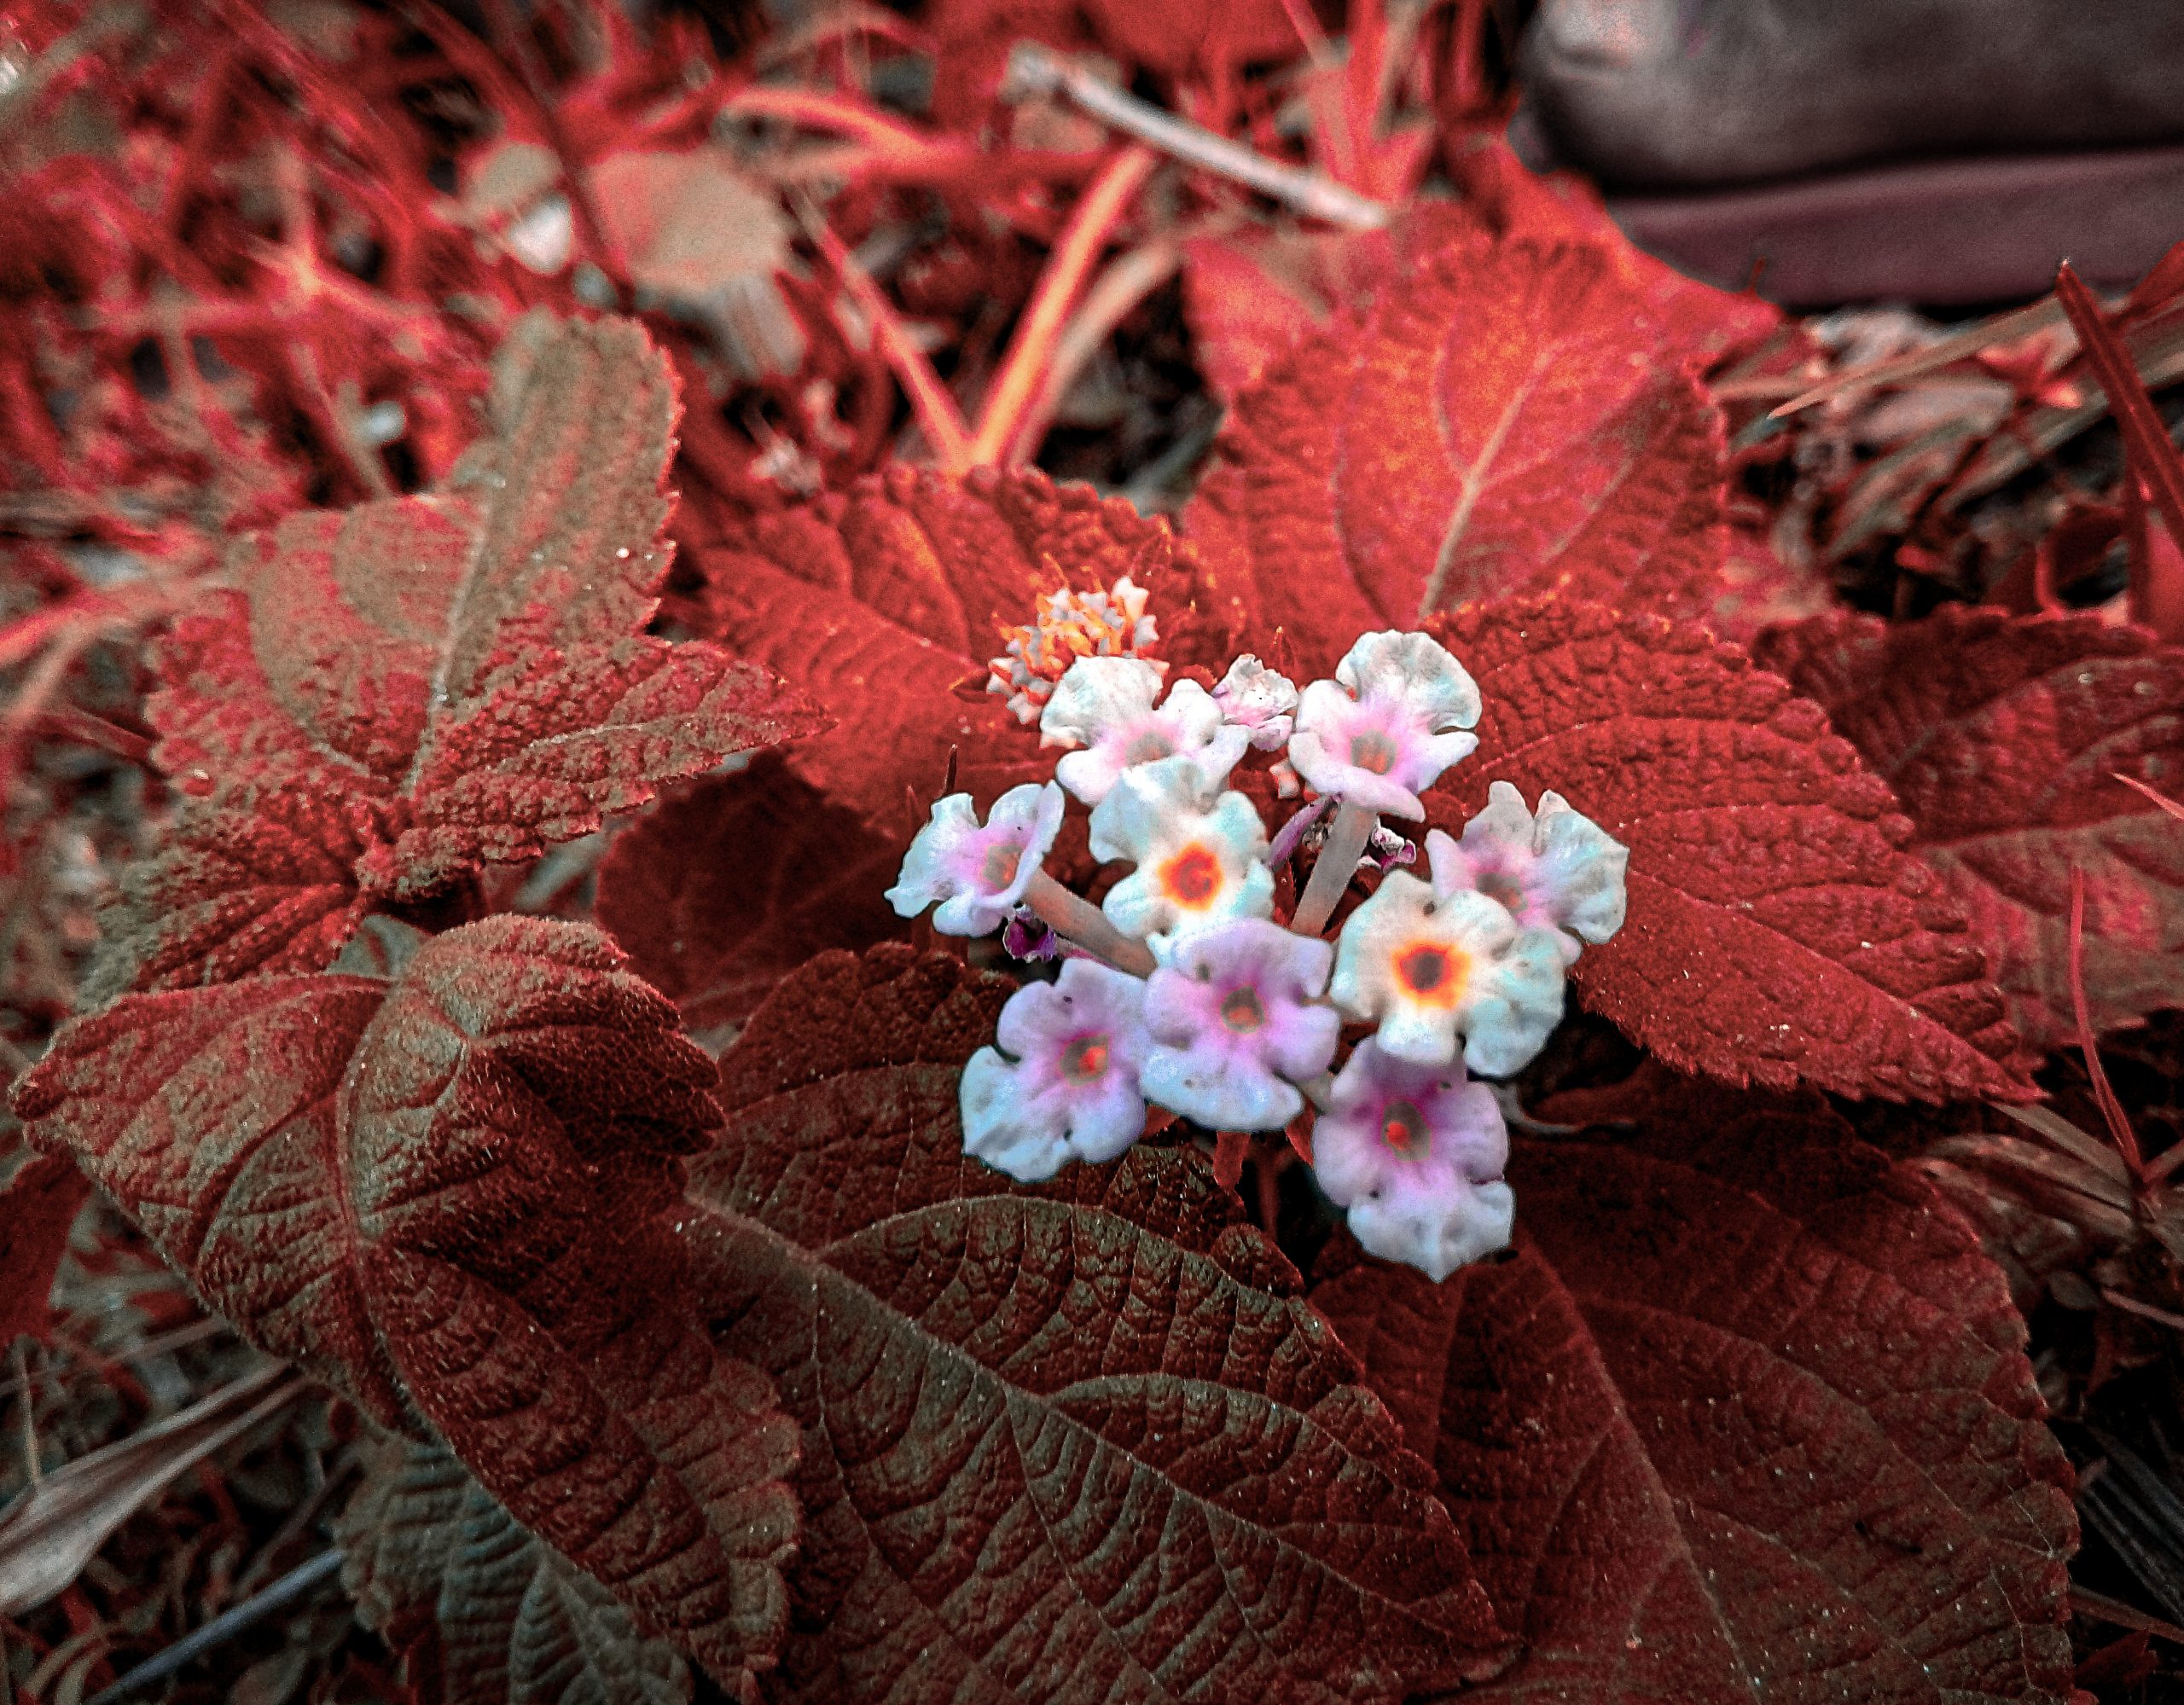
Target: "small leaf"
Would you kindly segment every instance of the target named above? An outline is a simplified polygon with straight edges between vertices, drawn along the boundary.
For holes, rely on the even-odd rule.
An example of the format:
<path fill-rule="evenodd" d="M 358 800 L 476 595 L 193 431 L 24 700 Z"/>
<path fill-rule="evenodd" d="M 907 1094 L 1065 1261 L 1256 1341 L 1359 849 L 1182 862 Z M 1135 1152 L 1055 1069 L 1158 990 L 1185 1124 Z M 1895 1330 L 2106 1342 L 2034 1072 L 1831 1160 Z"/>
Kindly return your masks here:
<path fill-rule="evenodd" d="M 642 635 L 670 560 L 662 490 L 677 408 L 666 363 L 633 323 L 521 322 L 498 365 L 494 403 L 503 435 L 473 450 L 449 491 L 292 517 L 241 547 L 230 568 L 235 586 L 177 623 L 158 656 L 165 686 L 148 701 L 157 762 L 185 797 L 171 846 L 129 873 L 94 991 L 188 986 L 250 972 L 322 968 L 374 901 L 421 901 L 488 862 L 524 860 L 650 799 L 660 785 L 822 726 L 822 720 L 767 670 L 701 644 L 676 645 Z"/>
<path fill-rule="evenodd" d="M 835 729 L 788 754 L 796 774 L 890 836 L 906 841 L 924 815 L 906 804 L 906 790 L 928 802 L 938 794 L 956 750 L 959 785 L 984 805 L 1010 786 L 1051 778 L 1054 755 L 995 698 L 978 693 L 989 660 L 1002 652 L 1002 629 L 1029 623 L 1061 577 L 1080 589 L 1108 587 L 1125 574 L 1148 590 L 1167 657 L 1188 658 L 1197 583 L 1194 558 L 1179 551 L 1165 525 L 1082 486 L 1058 486 L 1037 473 L 973 473 L 960 483 L 901 466 L 810 507 L 752 519 L 741 536 L 690 550 L 705 583 L 699 622 L 735 651 L 775 668 L 837 719 Z"/>
<path fill-rule="evenodd" d="M 780 1573 L 796 1533 L 795 1504 L 784 1482 L 795 1441 L 762 1373 L 712 1351 L 684 1309 L 683 1259 L 663 1219 L 682 1182 L 679 1157 L 705 1145 L 719 1123 L 712 1061 L 677 1032 L 674 1012 L 589 927 L 502 916 L 429 939 L 392 983 L 354 976 L 264 977 L 207 989 L 136 995 L 65 1029 L 15 1094 L 35 1146 L 73 1153 L 203 1297 L 254 1342 L 337 1386 L 386 1425 L 438 1430 L 514 1517 L 611 1588 L 641 1619 L 727 1680 L 770 1662 L 787 1608 Z"/>
<path fill-rule="evenodd" d="M 1548 598 L 1466 612 L 1439 631 L 1478 681 L 1484 705 L 1478 750 L 1426 796 L 1431 821 L 1455 832 L 1498 779 L 1514 782 L 1529 799 L 1553 788 L 1629 848 L 1628 919 L 1618 937 L 1580 959 L 1572 977 L 1582 1000 L 1673 1065 L 1739 1083 L 1813 1084 L 1845 1094 L 1932 1101 L 1979 1095 L 2024 1100 L 2035 1096 L 1978 946 L 1938 880 L 1902 847 L 1912 832 L 1884 781 L 1863 769 L 1850 744 L 1830 734 L 1821 710 L 1699 629 Z"/>
<path fill-rule="evenodd" d="M 897 874 L 900 850 L 798 779 L 776 760 L 767 757 L 745 774 L 707 780 L 662 804 L 618 836 L 597 873 L 597 920 L 631 956 L 633 966 L 678 1005 L 687 1024 L 700 1029 L 743 1020 L 779 981 L 822 950 L 863 948 L 899 933 L 903 924 L 882 896 Z"/>
<path fill-rule="evenodd" d="M 66 1253 L 72 1227 L 91 1190 L 90 1182 L 67 1156 L 34 1156 L 20 1166 L 0 1194 L 0 1348 L 10 1345 L 22 1334 L 44 1338 L 53 1325 L 49 1300 L 60 1262 Z"/>
<path fill-rule="evenodd" d="M 1891 784 L 1916 826 L 1911 848 L 1941 875 L 1983 944 L 2020 1031 L 2040 1048 L 2059 1047 L 2077 1035 L 2068 978 L 2071 870 L 2086 874 L 2085 983 L 2094 1027 L 2106 1030 L 2184 1003 L 2184 826 L 2131 781 L 2173 794 L 2184 787 L 2184 648 L 2159 645 L 2147 631 L 2085 615 L 2018 617 L 1946 606 L 1923 621 L 1891 625 L 1849 613 L 1817 618 L 1762 636 L 1757 654 L 1827 709 L 1837 728 Z"/>
<path fill-rule="evenodd" d="M 692 1171 L 700 1289 L 723 1348 L 768 1367 L 805 1430 L 801 1485 L 810 1517 L 778 1696 L 842 1705 L 858 1701 L 1381 1700 L 1492 1673 L 1506 1655 L 1451 1529 L 1339 1345 L 1297 1296 L 1293 1273 L 1190 1155 L 1140 1148 L 1114 1167 L 1077 1167 L 1050 1186 L 1025 1189 L 962 1156 L 956 1101 L 961 1061 L 987 1039 L 1008 983 L 891 947 L 818 959 L 779 988 L 723 1059 L 731 1134 Z"/>
<path fill-rule="evenodd" d="M 1629 1090 L 1548 1103 L 1548 1117 L 1623 1121 L 1567 1140 L 1520 1140 L 1508 1171 L 1519 1203 L 1514 1258 L 1467 1268 L 1437 1287 L 1411 1270 L 1339 1255 L 1313 1293 L 1436 1470 L 1502 1618 L 1525 1639 L 1525 1656 L 1484 1697 L 1733 1705 L 1786 1698 L 1900 1702 L 2062 1701 L 2071 1691 L 2065 1560 L 2076 1544 L 2067 1463 L 2048 1430 L 2003 1279 L 1928 1180 L 1862 1144 L 1820 1098 L 1743 1097 L 1654 1070 Z"/>
<path fill-rule="evenodd" d="M 640 1634 L 630 1614 L 604 1586 L 517 1524 L 444 1445 L 378 1434 L 365 1441 L 365 1477 L 334 1526 L 344 1552 L 343 1580 L 364 1621 L 398 1650 L 436 1638 L 444 1699 L 456 1705 L 682 1705 L 693 1692 L 688 1670 L 671 1645 Z"/>
<path fill-rule="evenodd" d="M 1239 403 L 1217 447 L 1220 459 L 1183 519 L 1223 593 L 1241 599 L 1262 637 L 1280 627 L 1310 670 L 1327 672 L 1361 631 L 1405 627 L 1474 600 L 1567 583 L 1573 594 L 1676 615 L 1704 616 L 1716 598 L 1727 537 L 1722 521 L 1724 441 L 1721 414 L 1671 358 L 1678 349 L 1670 312 L 1623 275 L 1609 252 L 1592 246 L 1494 242 L 1474 233 L 1420 259 L 1374 299 L 1361 320 L 1305 343 Z"/>

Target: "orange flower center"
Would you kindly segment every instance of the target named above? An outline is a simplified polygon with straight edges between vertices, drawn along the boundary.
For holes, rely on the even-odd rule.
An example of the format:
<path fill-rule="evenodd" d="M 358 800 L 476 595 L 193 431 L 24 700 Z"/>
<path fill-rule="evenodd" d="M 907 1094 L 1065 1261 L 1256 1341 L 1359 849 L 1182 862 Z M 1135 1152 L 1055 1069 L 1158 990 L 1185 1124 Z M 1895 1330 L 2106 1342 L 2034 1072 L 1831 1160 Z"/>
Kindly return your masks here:
<path fill-rule="evenodd" d="M 1375 774 L 1384 775 L 1389 773 L 1398 754 L 1396 742 L 1384 733 L 1372 732 L 1353 737 L 1350 747 L 1350 760 L 1353 766 Z"/>
<path fill-rule="evenodd" d="M 1110 1052 L 1108 1039 L 1103 1033 L 1079 1037 L 1071 1043 L 1062 1057 L 1061 1074 L 1068 1082 L 1082 1084 L 1095 1082 L 1105 1074 L 1108 1064 Z"/>
<path fill-rule="evenodd" d="M 1174 755 L 1175 748 L 1165 734 L 1158 732 L 1149 732 L 1138 735 L 1125 750 L 1125 763 L 1134 765 L 1154 761 Z"/>
<path fill-rule="evenodd" d="M 1002 842 L 991 844 L 985 852 L 980 873 L 981 881 L 988 892 L 997 892 L 1007 888 L 1014 879 L 1020 861 L 1023 848 L 1014 843 Z"/>
<path fill-rule="evenodd" d="M 1211 902 L 1222 886 L 1221 864 L 1210 850 L 1199 844 L 1193 844 L 1170 859 L 1160 869 L 1160 880 L 1166 895 L 1179 905 L 1200 909 Z"/>
<path fill-rule="evenodd" d="M 1257 990 L 1250 986 L 1242 986 L 1231 990 L 1223 999 L 1219 1008 L 1222 1022 L 1232 1031 L 1247 1033 L 1261 1027 L 1266 1021 L 1265 1010 Z"/>
<path fill-rule="evenodd" d="M 1453 1007 L 1460 998 L 1468 973 L 1467 956 L 1439 943 L 1420 942 L 1404 948 L 1395 955 L 1395 971 L 1400 984 L 1412 1000 L 1428 1005 Z"/>
<path fill-rule="evenodd" d="M 1423 1116 L 1416 1106 L 1409 1101 L 1397 1099 L 1387 1103 L 1383 1111 L 1380 1134 L 1384 1143 L 1398 1155 L 1409 1159 L 1424 1158 L 1430 1145 L 1430 1134 Z"/>

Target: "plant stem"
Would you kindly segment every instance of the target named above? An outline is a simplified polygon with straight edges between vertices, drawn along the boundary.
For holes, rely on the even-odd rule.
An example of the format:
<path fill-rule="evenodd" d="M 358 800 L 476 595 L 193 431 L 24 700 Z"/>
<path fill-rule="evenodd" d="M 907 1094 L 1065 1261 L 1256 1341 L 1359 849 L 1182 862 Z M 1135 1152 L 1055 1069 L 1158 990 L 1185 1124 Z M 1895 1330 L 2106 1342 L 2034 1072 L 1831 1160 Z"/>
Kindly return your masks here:
<path fill-rule="evenodd" d="M 892 304 L 861 264 L 848 251 L 807 198 L 798 197 L 796 208 L 805 230 L 870 326 L 873 337 L 904 389 L 938 468 L 945 474 L 959 474 L 968 467 L 968 431 L 953 395 L 946 389 L 922 351 L 909 339 Z"/>
<path fill-rule="evenodd" d="M 1067 890 L 1043 870 L 1033 874 L 1024 897 L 1036 915 L 1064 938 L 1115 967 L 1135 975 L 1147 976 L 1155 968 L 1156 960 L 1143 942 L 1118 931 L 1099 908 Z"/>
<path fill-rule="evenodd" d="M 1290 929 L 1299 934 L 1316 937 L 1321 932 L 1356 873 L 1378 820 L 1378 814 L 1345 801 L 1341 803 L 1292 919 Z"/>
<path fill-rule="evenodd" d="M 1003 91 L 1006 98 L 1061 92 L 1091 115 L 1187 163 L 1237 181 L 1325 222 L 1357 229 L 1380 229 L 1390 222 L 1390 208 L 1315 173 L 1294 168 L 1130 96 L 1035 43 L 1019 42 L 1012 52 Z"/>
<path fill-rule="evenodd" d="M 988 465 L 999 461 L 1014 440 L 1025 413 L 1039 393 L 1066 316 L 1119 217 L 1159 160 L 1153 150 L 1138 142 L 1117 151 L 1077 201 L 1048 260 L 986 402 L 968 451 L 973 466 Z"/>

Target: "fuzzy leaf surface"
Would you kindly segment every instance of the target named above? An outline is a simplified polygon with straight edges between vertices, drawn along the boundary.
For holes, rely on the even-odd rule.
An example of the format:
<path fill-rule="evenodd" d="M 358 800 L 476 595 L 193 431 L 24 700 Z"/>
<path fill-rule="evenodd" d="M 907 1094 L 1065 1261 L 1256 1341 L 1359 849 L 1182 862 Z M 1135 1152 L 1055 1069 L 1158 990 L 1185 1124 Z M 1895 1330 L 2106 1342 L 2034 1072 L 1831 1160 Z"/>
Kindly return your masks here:
<path fill-rule="evenodd" d="M 2071 1691 L 2065 1561 L 2076 1541 L 2068 1467 L 2043 1416 L 2004 1279 L 1927 1180 L 1862 1144 L 1822 1100 L 1739 1094 L 1653 1070 L 1628 1091 L 1549 1102 L 1550 1117 L 1630 1122 L 1568 1139 L 1520 1140 L 1508 1171 L 1519 1203 L 1514 1258 L 1465 1268 L 1438 1287 L 1411 1270 L 1336 1252 L 1314 1294 L 1436 1472 L 1502 1617 L 1526 1643 L 1519 1665 L 1482 1691 L 1488 1698 L 1734 1705 L 1791 1698 L 1901 1705 L 2064 1700 Z"/>
<path fill-rule="evenodd" d="M 712 1060 L 680 1035 L 673 1010 L 590 927 L 502 916 L 430 939 L 393 983 L 345 976 L 264 977 L 212 988 L 134 995 L 64 1030 L 15 1097 L 40 1150 L 72 1152 L 205 1298 L 255 1343 L 335 1385 L 386 1425 L 437 1430 L 508 1511 L 724 1680 L 769 1662 L 787 1608 L 780 1569 L 794 1540 L 793 1435 L 763 1373 L 714 1351 L 683 1308 L 683 1256 L 661 1216 L 677 1198 L 682 1156 L 704 1145 L 719 1125 Z"/>
<path fill-rule="evenodd" d="M 1699 629 L 1553 597 L 1468 611 L 1436 629 L 1477 679 L 1484 704 L 1478 749 L 1426 796 L 1430 821 L 1455 833 L 1498 779 L 1516 783 L 1529 801 L 1552 788 L 1629 848 L 1628 919 L 1618 937 L 1579 960 L 1572 980 L 1582 1000 L 1672 1065 L 1732 1082 L 1786 1087 L 1802 1082 L 1850 1095 L 1933 1101 L 1981 1095 L 2031 1099 L 1999 992 L 1986 978 L 1981 953 L 1940 881 L 1903 847 L 1912 832 L 1885 782 L 1862 768 L 1855 748 L 1831 734 L 1821 710 Z"/>
<path fill-rule="evenodd" d="M 1168 657 L 1184 657 L 1195 620 L 1196 567 L 1162 522 L 1081 485 L 1057 485 L 1038 473 L 974 473 L 960 482 L 900 466 L 808 507 L 751 519 L 741 536 L 690 549 L 705 582 L 697 621 L 735 651 L 774 668 L 837 721 L 830 734 L 801 744 L 788 756 L 798 774 L 890 836 L 906 840 L 924 817 L 906 794 L 929 802 L 939 791 L 952 747 L 958 751 L 958 785 L 983 808 L 1008 786 L 1051 778 L 1054 753 L 981 687 L 989 659 L 1002 652 L 1002 629 L 1032 621 L 1039 599 L 1060 585 L 1104 589 L 1125 574 L 1148 590 Z"/>
<path fill-rule="evenodd" d="M 1347 1354 L 1299 1296 L 1293 1270 L 1242 1218 L 1197 1156 L 1147 1150 L 1027 1189 L 962 1157 L 956 1107 L 961 1062 L 985 1039 L 1010 985 L 944 957 L 885 946 L 863 957 L 826 954 L 780 987 L 723 1059 L 729 1136 L 692 1169 L 701 1291 L 723 1348 L 766 1367 L 803 1427 L 807 1532 L 777 1691 L 784 1699 L 845 1702 L 1376 1701 L 1492 1673 L 1507 1656 L 1454 1532 Z"/>
<path fill-rule="evenodd" d="M 454 1705 L 682 1705 L 692 1695 L 689 1671 L 671 1644 L 640 1633 L 630 1613 L 606 1587 L 520 1527 L 442 1443 L 382 1435 L 367 1442 L 365 1477 L 334 1526 L 344 1552 L 343 1580 L 363 1621 L 399 1652 L 431 1640 L 436 1649 L 439 1696 Z"/>
<path fill-rule="evenodd" d="M 160 737 L 154 757 L 186 796 L 172 846 L 129 877 L 113 952 L 95 991 L 183 986 L 250 972 L 322 968 L 373 902 L 421 900 L 487 862 L 524 859 L 651 798 L 659 786 L 822 725 L 772 673 L 706 645 L 676 645 L 642 635 L 671 557 L 663 486 L 677 406 L 666 363 L 635 324 L 528 322 L 513 334 L 495 381 L 498 436 L 474 449 L 447 491 L 293 516 L 237 549 L 228 589 L 177 623 L 158 655 L 163 684 L 146 709 Z"/>
<path fill-rule="evenodd" d="M 73 1225 L 90 1192 L 91 1184 L 69 1157 L 39 1155 L 25 1161 L 0 1192 L 0 1346 L 11 1345 L 20 1334 L 46 1335 L 52 1323 L 49 1299 L 61 1260 L 66 1252 Z"/>
<path fill-rule="evenodd" d="M 678 1005 L 686 1023 L 697 1029 L 742 1021 L 780 980 L 820 952 L 834 948 L 858 949 L 900 933 L 903 925 L 882 896 L 898 873 L 899 850 L 770 757 L 745 774 L 708 779 L 660 805 L 619 836 L 598 871 L 595 909 L 598 921 L 630 955 L 633 967 Z"/>
<path fill-rule="evenodd" d="M 1890 628 L 1873 618 L 1838 614 L 1770 631 L 1758 645 L 1759 658 L 1827 709 L 1837 728 L 1891 785 L 1916 826 L 1912 848 L 1941 875 L 1971 922 L 2026 1039 L 2042 1048 L 2060 1046 L 2077 1034 L 2068 977 L 2071 870 L 2085 873 L 2084 981 L 2089 1013 L 2097 1031 L 2184 1004 L 2184 823 L 2118 775 L 2184 800 L 2184 648 L 2161 645 L 2150 632 L 2088 615 L 2019 617 L 1947 606 L 1923 621 Z"/>
<path fill-rule="evenodd" d="M 1242 601 L 1261 643 L 1279 626 L 1309 670 L 1327 673 L 1362 631 L 1410 627 L 1471 601 L 1567 583 L 1573 594 L 1680 616 L 1702 616 L 1716 598 L 1727 538 L 1722 519 L 1724 442 L 1721 414 L 1680 366 L 1670 315 L 1596 246 L 1499 241 L 1472 234 L 1420 258 L 1352 322 L 1304 343 L 1238 403 L 1217 446 L 1219 462 L 1187 510 L 1183 524 L 1222 591 Z"/>

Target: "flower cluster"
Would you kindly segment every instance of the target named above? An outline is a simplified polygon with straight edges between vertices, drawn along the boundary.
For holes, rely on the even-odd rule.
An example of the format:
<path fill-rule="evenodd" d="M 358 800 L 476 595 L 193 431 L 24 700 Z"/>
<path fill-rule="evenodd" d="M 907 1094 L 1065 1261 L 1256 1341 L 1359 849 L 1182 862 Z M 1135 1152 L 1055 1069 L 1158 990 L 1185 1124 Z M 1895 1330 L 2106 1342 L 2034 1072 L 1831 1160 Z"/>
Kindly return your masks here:
<path fill-rule="evenodd" d="M 1079 658 L 1098 656 L 1137 657 L 1158 642 L 1156 618 L 1146 612 L 1147 593 L 1124 575 L 1107 591 L 1077 592 L 1066 585 L 1043 597 L 1032 624 L 1003 630 L 1004 654 L 990 660 L 986 692 L 1006 697 L 1008 709 L 1024 723 L 1037 722 L 1056 684 Z"/>
<path fill-rule="evenodd" d="M 904 917 L 933 908 L 934 928 L 969 936 L 1004 929 L 1013 950 L 1062 954 L 1059 977 L 1022 988 L 961 1078 L 965 1150 L 1021 1180 L 1044 1180 L 1071 1162 L 1113 1160 L 1141 1134 L 1153 1105 L 1216 1131 L 1294 1131 L 1309 1103 L 1317 1111 L 1309 1144 L 1316 1176 L 1365 1249 L 1440 1277 L 1508 1243 L 1513 1218 L 1504 1115 L 1494 1090 L 1469 1076 L 1507 1076 L 1533 1058 L 1563 1013 L 1565 975 L 1585 944 L 1606 942 L 1623 921 L 1626 849 L 1551 791 L 1529 808 L 1517 787 L 1499 780 L 1458 838 L 1434 829 L 1424 837 L 1426 877 L 1397 867 L 1414 854 L 1380 818 L 1424 819 L 1423 792 L 1477 747 L 1479 691 L 1457 659 L 1426 634 L 1365 634 L 1328 679 L 1298 689 L 1254 657 L 1239 658 L 1213 691 L 1185 679 L 1164 692 L 1163 666 L 1115 650 L 1080 654 L 1038 699 L 1043 744 L 1063 749 L 1052 782 L 1010 789 L 981 822 L 967 793 L 942 798 L 910 848 L 889 900 Z M 1094 907 L 1045 872 L 1068 795 L 1088 805 L 1093 855 L 1130 867 Z M 1276 754 L 1269 772 L 1316 794 L 1271 841 L 1252 800 L 1229 783 L 1251 753 Z M 1318 854 L 1288 919 L 1276 919 L 1277 872 L 1316 838 Z M 1361 875 L 1378 880 L 1327 940 L 1336 907 Z M 1370 1027 L 1337 1070 L 1345 1024 Z"/>

